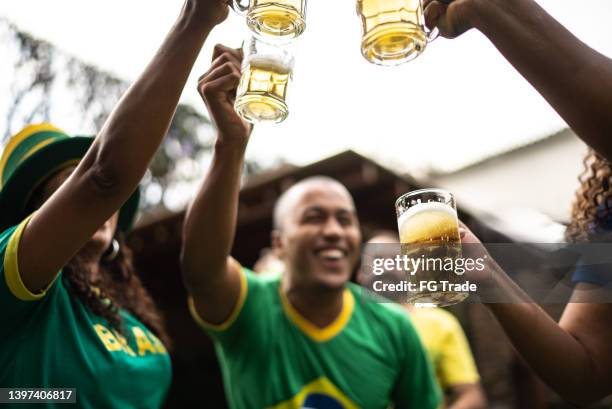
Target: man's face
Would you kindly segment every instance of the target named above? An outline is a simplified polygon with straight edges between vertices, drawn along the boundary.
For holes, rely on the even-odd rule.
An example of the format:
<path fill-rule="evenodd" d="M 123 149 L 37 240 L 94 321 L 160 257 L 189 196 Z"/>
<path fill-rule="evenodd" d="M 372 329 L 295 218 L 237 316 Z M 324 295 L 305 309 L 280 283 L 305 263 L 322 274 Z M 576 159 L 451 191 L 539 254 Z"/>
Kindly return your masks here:
<path fill-rule="evenodd" d="M 352 200 L 346 190 L 333 184 L 307 185 L 286 211 L 282 231 L 278 233 L 277 250 L 287 266 L 287 271 L 293 284 L 305 287 L 321 287 L 331 289 L 341 288 L 349 281 L 351 274 L 358 261 L 361 237 L 359 224 Z"/>

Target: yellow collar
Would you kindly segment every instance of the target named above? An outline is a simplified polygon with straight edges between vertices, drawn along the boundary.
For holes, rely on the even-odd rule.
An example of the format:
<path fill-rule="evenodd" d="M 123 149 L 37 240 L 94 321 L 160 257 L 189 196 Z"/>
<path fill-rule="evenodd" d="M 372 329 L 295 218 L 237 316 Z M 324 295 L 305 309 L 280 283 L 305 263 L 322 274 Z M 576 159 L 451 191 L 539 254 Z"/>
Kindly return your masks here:
<path fill-rule="evenodd" d="M 355 300 L 353 295 L 349 289 L 345 289 L 343 293 L 343 304 L 340 314 L 330 324 L 323 328 L 319 328 L 304 317 L 295 309 L 284 292 L 281 286 L 279 286 L 280 295 L 283 308 L 288 317 L 301 331 L 314 340 L 318 342 L 324 342 L 330 340 L 341 332 L 350 320 L 354 307 Z"/>

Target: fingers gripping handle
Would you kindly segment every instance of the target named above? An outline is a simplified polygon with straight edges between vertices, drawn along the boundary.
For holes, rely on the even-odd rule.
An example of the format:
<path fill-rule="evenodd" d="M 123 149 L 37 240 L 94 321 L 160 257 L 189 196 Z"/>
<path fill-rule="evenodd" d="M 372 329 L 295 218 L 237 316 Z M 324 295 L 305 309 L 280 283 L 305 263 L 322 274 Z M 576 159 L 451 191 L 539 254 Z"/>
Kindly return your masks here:
<path fill-rule="evenodd" d="M 249 8 L 250 4 L 250 0 L 228 0 L 228 2 L 231 8 L 239 14 L 244 15 L 246 14 Z"/>
<path fill-rule="evenodd" d="M 436 27 L 435 27 L 432 29 L 427 31 L 427 39 L 428 43 L 430 43 L 437 39 L 440 33 L 439 29 Z"/>
<path fill-rule="evenodd" d="M 438 27 L 434 27 L 433 29 L 429 30 L 424 30 L 426 31 L 428 43 L 430 43 L 437 39 L 440 34 Z M 433 0 L 429 1 L 425 0 L 424 5 L 425 6 L 432 2 L 437 1 L 441 3 L 446 7 L 450 5 L 454 0 Z"/>

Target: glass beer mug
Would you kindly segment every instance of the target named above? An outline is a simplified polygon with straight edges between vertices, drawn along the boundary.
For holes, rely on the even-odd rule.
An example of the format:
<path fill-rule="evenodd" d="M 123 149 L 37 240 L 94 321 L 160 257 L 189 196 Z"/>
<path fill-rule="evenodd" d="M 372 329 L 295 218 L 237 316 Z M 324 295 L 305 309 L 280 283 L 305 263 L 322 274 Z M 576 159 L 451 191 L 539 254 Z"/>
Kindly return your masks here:
<path fill-rule="evenodd" d="M 467 292 L 452 290 L 446 290 L 442 282 L 454 285 L 465 283 L 466 279 L 462 272 L 452 267 L 456 265 L 456 261 L 462 257 L 462 250 L 455 199 L 451 193 L 438 189 L 424 189 L 405 194 L 396 201 L 396 209 L 402 256 L 421 261 L 420 267 L 412 274 L 407 274 L 407 281 L 414 284 L 414 290 L 409 292 L 407 301 L 418 306 L 448 306 L 461 302 L 469 296 Z"/>
<path fill-rule="evenodd" d="M 304 32 L 306 25 L 305 19 L 306 13 L 306 0 L 233 0 L 233 9 L 242 14 L 246 14 L 247 24 L 253 33 L 262 39 L 276 41 L 288 41 L 299 36 Z"/>
<path fill-rule="evenodd" d="M 425 25 L 422 0 L 357 0 L 357 11 L 361 18 L 362 22 L 363 35 L 361 48 L 363 56 L 372 63 L 385 66 L 392 66 L 401 64 L 416 58 L 424 51 L 428 43 L 434 40 L 438 34 L 438 29 L 429 31 Z"/>
<path fill-rule="evenodd" d="M 271 45 L 252 37 L 244 44 L 244 58 L 242 66 L 242 74 L 234 107 L 236 111 L 242 118 L 251 123 L 279 123 L 286 119 L 289 113 L 286 100 L 288 87 L 293 75 L 294 58 L 288 46 Z"/>

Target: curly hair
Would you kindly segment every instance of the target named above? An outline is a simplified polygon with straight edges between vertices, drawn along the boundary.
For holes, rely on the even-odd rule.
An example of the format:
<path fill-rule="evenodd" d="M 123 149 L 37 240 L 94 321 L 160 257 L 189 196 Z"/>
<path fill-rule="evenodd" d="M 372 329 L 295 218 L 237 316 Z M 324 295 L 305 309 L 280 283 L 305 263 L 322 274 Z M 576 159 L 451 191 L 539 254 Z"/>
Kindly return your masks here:
<path fill-rule="evenodd" d="M 572 207 L 570 223 L 565 234 L 567 242 L 596 242 L 612 241 L 612 164 L 606 159 L 593 150 L 589 150 L 583 161 L 585 169 L 583 173 L 579 176 L 580 186 L 577 191 Z"/>
<path fill-rule="evenodd" d="M 113 260 L 102 260 L 100 264 L 100 272 L 95 279 L 82 258 L 77 254 L 63 269 L 64 277 L 69 281 L 69 290 L 75 295 L 95 314 L 107 320 L 111 326 L 120 333 L 124 333 L 123 322 L 118 310 L 122 309 L 127 310 L 132 314 L 158 337 L 167 348 L 171 347 L 170 339 L 166 332 L 164 320 L 151 297 L 143 285 L 133 266 L 132 253 L 126 244 L 123 233 L 116 233 L 115 238 L 119 244 L 119 251 Z"/>

